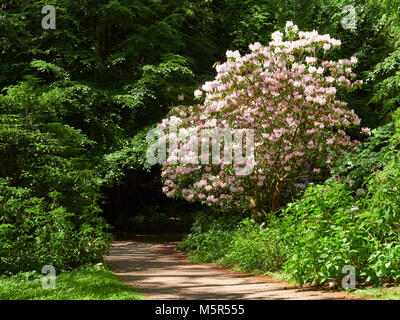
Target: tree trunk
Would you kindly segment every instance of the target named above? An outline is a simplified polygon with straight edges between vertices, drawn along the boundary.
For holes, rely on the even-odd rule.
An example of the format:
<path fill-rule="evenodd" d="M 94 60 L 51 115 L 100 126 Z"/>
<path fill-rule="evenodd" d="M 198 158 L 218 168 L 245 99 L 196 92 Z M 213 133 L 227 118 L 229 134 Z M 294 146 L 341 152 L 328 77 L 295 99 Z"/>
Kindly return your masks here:
<path fill-rule="evenodd" d="M 283 181 L 282 180 L 278 180 L 278 182 L 277 182 L 274 195 L 271 208 L 271 211 L 275 211 L 279 208 L 280 198 L 281 189 Z"/>

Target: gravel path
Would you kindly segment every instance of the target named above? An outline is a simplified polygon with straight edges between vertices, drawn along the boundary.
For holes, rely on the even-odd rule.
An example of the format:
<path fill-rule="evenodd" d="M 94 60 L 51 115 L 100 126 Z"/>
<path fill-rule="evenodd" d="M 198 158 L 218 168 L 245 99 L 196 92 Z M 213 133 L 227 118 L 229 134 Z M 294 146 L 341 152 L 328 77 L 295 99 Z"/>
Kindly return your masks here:
<path fill-rule="evenodd" d="M 293 288 L 285 283 L 262 276 L 247 275 L 227 270 L 220 266 L 213 264 L 194 264 L 187 260 L 184 255 L 178 254 L 173 251 L 175 243 L 156 244 L 127 241 L 116 241 L 113 245 L 106 259 L 110 262 L 116 273 L 126 283 L 130 284 L 147 298 L 152 300 L 161 299 L 183 300 L 192 299 L 225 299 L 229 300 L 240 299 L 287 300 L 355 299 L 355 297 L 341 293 L 326 292 Z"/>

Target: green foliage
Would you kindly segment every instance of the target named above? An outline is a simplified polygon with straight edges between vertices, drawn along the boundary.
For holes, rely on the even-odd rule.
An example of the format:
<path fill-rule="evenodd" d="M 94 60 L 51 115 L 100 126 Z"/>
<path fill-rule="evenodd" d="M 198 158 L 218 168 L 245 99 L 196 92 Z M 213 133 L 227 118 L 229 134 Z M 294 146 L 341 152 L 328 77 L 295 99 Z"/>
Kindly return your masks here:
<path fill-rule="evenodd" d="M 373 205 L 376 200 L 365 199 L 361 201 L 354 201 L 352 196 L 343 185 L 335 184 L 331 186 L 318 186 L 309 188 L 306 193 L 305 198 L 288 206 L 282 223 L 289 223 L 292 227 L 292 232 L 287 233 L 287 237 L 291 239 L 289 259 L 285 266 L 285 270 L 300 284 L 309 283 L 320 284 L 330 280 L 336 280 L 338 285 L 342 276 L 341 270 L 346 264 L 355 267 L 359 283 L 367 283 L 373 281 L 376 285 L 388 281 L 396 281 L 400 279 L 399 261 L 400 245 L 398 238 L 398 223 L 389 215 L 385 215 L 381 208 Z M 398 201 L 385 199 L 392 205 Z"/>
<path fill-rule="evenodd" d="M 339 160 L 336 167 L 331 170 L 331 176 L 326 182 L 340 181 L 351 186 L 353 190 L 363 188 L 363 186 L 367 177 L 378 170 L 382 169 L 393 157 L 392 146 L 391 141 L 396 129 L 394 123 L 390 121 L 390 123 L 372 130 L 369 139 L 359 145 L 357 150 L 351 153 L 343 154 Z"/>
<path fill-rule="evenodd" d="M 0 226 L 0 273 L 8 271 L 14 273 L 21 271 L 40 270 L 45 265 L 52 265 L 59 270 L 78 266 L 85 263 L 101 261 L 103 253 L 108 247 L 110 239 L 103 231 L 104 225 L 101 219 L 93 215 L 93 211 L 82 212 L 78 215 L 57 204 L 56 194 L 53 203 L 48 203 L 42 198 L 35 197 L 32 191 L 22 188 L 16 188 L 9 185 L 4 179 L 0 179 Z M 96 210 L 95 206 L 90 210 Z"/>
<path fill-rule="evenodd" d="M 100 163 L 98 170 L 103 173 L 104 185 L 111 185 L 118 184 L 125 175 L 128 170 L 137 170 L 141 169 L 149 172 L 151 168 L 146 159 L 146 152 L 151 142 L 146 141 L 146 136 L 151 127 L 146 127 L 141 130 L 131 139 L 126 140 L 122 148 L 112 153 L 106 154 Z"/>
<path fill-rule="evenodd" d="M 215 216 L 208 213 L 199 213 L 196 217 L 190 234 L 186 236 L 178 247 L 180 249 L 191 253 L 192 259 L 195 262 L 213 262 L 225 256 L 228 252 L 230 244 L 233 238 L 232 233 L 237 227 L 237 225 L 241 219 L 236 215 L 221 215 Z"/>
<path fill-rule="evenodd" d="M 400 106 L 400 100 L 399 96 L 400 90 L 400 70 L 399 66 L 400 56 L 400 47 L 393 52 L 383 61 L 377 64 L 375 68 L 371 74 L 371 79 L 375 80 L 380 78 L 382 81 L 377 82 L 375 91 L 373 96 L 370 102 L 377 103 L 383 102 L 383 110 L 386 114 L 391 112 Z"/>
<path fill-rule="evenodd" d="M 179 102 L 178 95 L 184 94 L 184 105 L 193 103 L 191 93 L 196 86 L 213 77 L 212 65 L 223 58 L 227 49 L 246 51 L 249 44 L 258 41 L 265 44 L 271 33 L 290 19 L 303 30 L 317 30 L 342 40 L 342 50 L 337 56 L 356 56 L 360 64 L 355 71 L 366 82 L 362 88 L 344 97 L 363 120 L 363 126 L 375 127 L 383 123 L 387 125 L 374 129 L 368 141 L 363 142 L 355 157 L 345 156 L 329 182 L 339 179 L 346 183 L 354 180 L 351 190 L 365 188 L 365 179 L 370 176 L 367 199 L 362 201 L 361 211 L 351 211 L 354 196 L 338 186 L 313 188 L 308 197 L 293 205 L 285 218 L 261 228 L 247 220 L 238 227 L 238 219 L 226 216 L 216 222 L 208 216 L 199 217 L 190 236 L 183 243 L 196 256 L 207 261 L 224 258 L 226 263 L 240 265 L 246 269 L 276 270 L 287 260 L 291 240 L 314 236 L 304 252 L 297 246 L 300 261 L 309 261 L 309 267 L 300 267 L 296 280 L 321 282 L 325 278 L 335 278 L 340 264 L 351 261 L 365 272 L 361 277 L 376 281 L 397 280 L 398 247 L 395 236 L 398 201 L 399 160 L 395 152 L 400 142 L 400 110 L 393 114 L 394 123 L 389 123 L 394 110 L 399 107 L 399 0 L 374 1 L 314 0 L 299 1 L 229 0 L 202 1 L 174 0 L 159 1 L 147 0 L 84 0 L 79 2 L 68 0 L 53 0 L 57 13 L 57 30 L 40 29 L 42 8 L 48 1 L 7 0 L 0 5 L 0 177 L 0 272 L 28 270 L 50 262 L 64 269 L 99 259 L 108 242 L 104 223 L 99 219 L 101 199 L 110 195 L 99 193 L 107 187 L 123 186 L 137 190 L 141 181 L 153 179 L 153 185 L 157 188 L 157 169 L 150 170 L 144 161 L 147 148 L 146 133 Z M 342 28 L 343 5 L 355 5 L 357 17 L 356 31 Z M 318 217 L 323 215 L 327 222 L 316 224 L 304 219 L 306 215 Z M 332 252 L 328 258 L 316 252 L 319 247 Z M 291 239 L 284 236 L 294 228 L 300 231 Z M 296 268 L 295 259 L 287 265 L 294 275 Z M 328 261 L 334 263 L 330 268 L 321 266 Z M 133 222 L 141 223 L 138 216 Z M 155 215 L 154 220 L 164 217 Z M 150 179 L 141 179 L 146 174 Z"/>
<path fill-rule="evenodd" d="M 237 266 L 243 271 L 252 272 L 263 272 L 263 273 L 279 271 L 287 260 L 286 243 L 284 236 L 285 232 L 274 217 L 269 226 L 265 228 L 257 223 L 253 220 L 249 219 L 242 220 L 239 227 L 233 235 L 229 250 L 223 260 L 225 264 Z"/>
<path fill-rule="evenodd" d="M 190 253 L 194 261 L 207 262 L 218 262 L 228 266 L 235 266 L 245 271 L 262 273 L 284 271 L 290 279 L 301 285 L 307 284 L 322 285 L 333 281 L 339 288 L 343 277 L 342 268 L 348 264 L 355 268 L 358 285 L 373 283 L 377 285 L 387 282 L 396 282 L 400 280 L 399 208 L 400 200 L 398 189 L 400 179 L 399 158 L 388 166 L 380 173 L 370 179 L 368 187 L 372 195 L 366 195 L 358 200 L 354 199 L 354 193 L 341 184 L 311 186 L 307 188 L 304 198 L 288 205 L 283 212 L 281 217 L 270 216 L 266 227 L 248 219 L 242 220 L 239 225 L 232 224 L 226 229 L 223 222 L 218 220 L 204 222 L 204 217 L 199 220 L 193 229 L 193 233 L 184 239 L 182 248 Z M 206 227 L 201 227 L 202 222 Z"/>
<path fill-rule="evenodd" d="M 290 257 L 284 269 L 300 284 L 308 283 L 319 284 L 329 279 L 338 280 L 341 276 L 341 268 L 346 265 L 353 265 L 357 270 L 360 265 L 354 265 L 358 256 L 365 256 L 365 247 L 361 246 L 363 238 L 369 243 L 369 238 L 364 236 L 364 232 L 351 213 L 352 207 L 356 208 L 357 202 L 352 202 L 353 198 L 342 185 L 333 185 L 332 187 L 320 186 L 307 188 L 304 199 L 289 205 L 285 212 L 284 222 L 292 226 L 291 231 L 287 233 L 287 237 L 291 239 Z"/>
<path fill-rule="evenodd" d="M 400 144 L 400 108 L 396 110 L 393 115 L 393 122 L 395 126 L 395 131 L 392 137 L 391 138 L 390 142 L 394 149 L 398 148 Z"/>
<path fill-rule="evenodd" d="M 396 152 L 393 158 L 387 166 L 381 171 L 376 172 L 371 178 L 368 183 L 368 189 L 371 194 L 371 196 L 368 202 L 368 206 L 379 219 L 377 222 L 380 226 L 380 237 L 383 239 L 389 239 L 394 231 L 396 235 L 400 235 L 398 231 L 400 228 L 400 189 L 400 153 Z"/>
<path fill-rule="evenodd" d="M 47 264 L 66 269 L 90 262 L 100 261 L 110 242 L 110 237 L 105 233 L 106 223 L 96 215 L 100 212 L 97 202 L 99 198 L 99 183 L 84 154 L 85 149 L 93 144 L 81 131 L 65 124 L 60 123 L 51 102 L 62 103 L 64 96 L 51 96 L 51 92 L 43 92 L 36 79 L 31 78 L 15 86 L 7 87 L 7 94 L 0 97 L 0 255 L 0 273 L 36 270 Z"/>
<path fill-rule="evenodd" d="M 371 103 L 379 104 L 379 103 L 383 105 L 382 111 L 385 113 L 390 113 L 400 106 L 399 93 L 400 95 L 400 66 L 399 62 L 400 56 L 400 31 L 399 24 L 400 20 L 399 9 L 399 1 L 395 0 L 388 0 L 386 1 L 382 1 L 380 5 L 386 11 L 379 22 L 379 28 L 386 30 L 388 37 L 391 41 L 387 48 L 387 55 L 383 60 L 376 64 L 374 68 L 368 73 L 368 80 L 372 81 L 374 85 L 374 91 L 371 99 Z"/>
<path fill-rule="evenodd" d="M 390 163 L 397 160 L 397 149 L 400 143 L 400 109 L 397 109 L 392 116 L 392 121 L 384 125 L 372 130 L 368 139 L 360 144 L 355 152 L 343 155 L 339 160 L 336 167 L 331 170 L 331 177 L 326 181 L 329 183 L 335 181 L 340 181 L 350 186 L 352 190 L 363 188 L 366 181 L 369 176 L 374 173 L 381 170 Z"/>
<path fill-rule="evenodd" d="M 255 271 L 262 272 L 270 272 L 280 270 L 283 264 L 286 260 L 286 246 L 284 236 L 285 232 L 280 228 L 279 221 L 271 215 L 270 226 L 266 228 L 260 225 L 253 220 L 248 218 L 244 219 L 237 215 L 222 215 L 216 216 L 205 213 L 201 213 L 197 215 L 192 228 L 192 232 L 184 238 L 182 243 L 178 245 L 178 249 L 188 252 L 192 261 L 197 262 L 217 262 L 229 266 L 234 266 L 239 268 L 244 271 L 251 272 Z"/>

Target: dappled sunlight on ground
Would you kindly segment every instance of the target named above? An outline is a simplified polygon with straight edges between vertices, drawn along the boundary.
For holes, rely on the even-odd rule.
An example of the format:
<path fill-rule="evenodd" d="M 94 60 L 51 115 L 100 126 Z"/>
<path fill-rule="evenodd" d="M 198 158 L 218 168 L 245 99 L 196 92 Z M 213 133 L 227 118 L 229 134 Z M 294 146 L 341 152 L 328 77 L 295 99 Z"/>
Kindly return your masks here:
<path fill-rule="evenodd" d="M 118 241 L 113 244 L 107 257 L 117 274 L 125 282 L 133 286 L 149 299 L 174 299 L 178 300 L 197 299 L 249 299 L 284 300 L 305 299 L 309 300 L 334 299 L 352 299 L 354 298 L 343 293 L 324 292 L 294 288 L 285 283 L 262 276 L 247 275 L 227 270 L 217 265 L 211 264 L 193 264 L 182 255 L 174 253 L 174 242 L 158 244 L 127 241 Z"/>

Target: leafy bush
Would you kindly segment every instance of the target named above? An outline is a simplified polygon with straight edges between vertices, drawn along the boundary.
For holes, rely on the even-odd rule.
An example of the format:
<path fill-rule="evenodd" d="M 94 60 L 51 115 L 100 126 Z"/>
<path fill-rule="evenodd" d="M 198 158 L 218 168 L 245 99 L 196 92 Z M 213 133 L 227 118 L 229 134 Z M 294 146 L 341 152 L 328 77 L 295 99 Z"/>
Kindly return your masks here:
<path fill-rule="evenodd" d="M 339 100 L 340 93 L 357 89 L 363 81 L 355 80 L 356 75 L 352 69 L 357 63 L 357 58 L 333 60 L 327 60 L 333 50 L 342 43 L 326 34 L 322 36 L 316 32 L 302 32 L 290 20 L 286 25 L 285 32 L 274 32 L 268 46 L 257 43 L 249 45 L 251 53 L 243 56 L 237 51 L 226 51 L 227 61 L 216 66 L 217 75 L 213 81 L 206 82 L 200 89 L 195 91 L 195 96 L 201 97 L 202 103 L 190 106 L 182 106 L 172 109 L 169 116 L 158 125 L 159 159 L 163 166 L 164 191 L 168 197 L 178 197 L 191 201 L 199 201 L 216 208 L 244 210 L 260 214 L 265 207 L 275 212 L 287 199 L 282 199 L 282 194 L 292 193 L 297 180 L 310 176 L 314 178 L 320 177 L 321 170 L 331 166 L 339 155 L 354 148 L 354 143 L 343 129 L 360 124 L 360 120 L 353 110 L 348 110 L 346 102 Z M 238 128 L 244 133 L 248 130 L 253 130 L 252 142 L 247 131 L 246 158 L 240 165 L 238 157 L 239 151 L 237 133 Z M 224 148 L 204 148 L 204 143 L 210 140 L 221 147 L 223 139 Z M 226 152 L 232 152 L 232 133 L 236 137 L 233 145 L 235 160 L 227 159 Z M 162 151 L 168 139 L 169 156 L 163 159 Z M 199 165 L 199 141 L 202 145 Z"/>
<path fill-rule="evenodd" d="M 400 108 L 393 113 L 393 120 L 395 127 L 395 131 L 392 137 L 391 138 L 391 143 L 394 148 L 398 148 L 400 144 Z"/>
<path fill-rule="evenodd" d="M 196 220 L 192 228 L 192 233 L 185 237 L 182 243 L 177 247 L 189 253 L 193 261 L 200 262 L 218 262 L 226 265 L 239 267 L 245 271 L 251 271 L 260 270 L 264 272 L 275 271 L 280 270 L 286 259 L 286 248 L 285 239 L 281 236 L 286 233 L 279 226 L 279 220 L 271 216 L 271 227 L 265 228 L 253 220 L 248 218 L 241 220 L 240 216 L 234 215 L 225 215 L 219 216 L 203 213 L 197 215 Z"/>
<path fill-rule="evenodd" d="M 335 166 L 331 171 L 331 177 L 326 181 L 329 183 L 336 181 L 337 182 L 341 182 L 349 186 L 353 191 L 363 187 L 367 177 L 378 170 L 381 170 L 393 157 L 391 141 L 396 130 L 393 122 L 390 123 L 372 130 L 369 138 L 358 146 L 358 149 L 351 153 L 344 153 Z"/>
<path fill-rule="evenodd" d="M 364 248 L 359 246 L 360 242 L 352 243 L 360 237 L 360 231 L 354 221 L 352 215 L 348 214 L 359 203 L 354 203 L 352 197 L 343 185 L 336 184 L 331 187 L 321 186 L 310 187 L 306 191 L 304 199 L 288 205 L 282 222 L 293 227 L 285 236 L 291 239 L 289 259 L 285 266 L 285 270 L 300 284 L 308 283 L 322 283 L 329 278 L 338 279 L 341 274 L 341 268 L 345 265 L 352 264 L 352 257 L 359 255 Z"/>
<path fill-rule="evenodd" d="M 400 280 L 400 251 L 399 232 L 400 196 L 398 189 L 400 178 L 400 160 L 397 155 L 397 161 L 393 161 L 381 172 L 373 176 L 368 183 L 369 193 L 356 195 L 343 184 L 318 185 L 308 187 L 303 198 L 287 206 L 280 217 L 270 215 L 267 227 L 261 225 L 250 219 L 244 219 L 239 224 L 237 219 L 229 220 L 224 216 L 218 218 L 207 215 L 199 216 L 193 228 L 193 233 L 186 237 L 181 247 L 190 253 L 194 261 L 205 262 L 218 262 L 228 266 L 236 266 L 245 271 L 267 272 L 282 271 L 289 275 L 290 279 L 301 285 L 308 283 L 321 285 L 332 281 L 339 286 L 343 277 L 342 268 L 347 265 L 353 266 L 356 271 L 358 284 L 393 282 Z"/>
<path fill-rule="evenodd" d="M 238 266 L 245 271 L 251 271 L 272 272 L 281 270 L 283 265 L 287 258 L 285 239 L 283 237 L 284 233 L 276 222 L 265 229 L 253 220 L 249 219 L 245 219 L 240 223 L 240 227 L 232 234 L 232 241 L 228 252 L 223 260 L 225 264 Z"/>
<path fill-rule="evenodd" d="M 0 229 L 0 273 L 5 272 L 16 273 L 20 271 L 40 270 L 45 265 L 52 265 L 57 269 L 67 269 L 87 263 L 100 261 L 110 242 L 110 236 L 104 232 L 105 225 L 101 218 L 97 217 L 91 212 L 76 215 L 60 205 L 50 205 L 42 198 L 35 197 L 29 189 L 12 187 L 5 179 L 0 179 Z"/>
<path fill-rule="evenodd" d="M 354 199 L 351 193 L 341 184 L 334 184 L 330 186 L 318 186 L 307 188 L 305 198 L 289 205 L 285 211 L 285 215 L 282 222 L 291 226 L 290 231 L 285 236 L 290 239 L 289 258 L 283 269 L 299 284 L 309 283 L 316 284 L 322 284 L 329 280 L 335 280 L 338 285 L 343 276 L 341 270 L 346 264 L 354 267 L 359 278 L 359 283 L 367 283 L 372 281 L 376 284 L 400 279 L 400 270 L 398 266 L 400 247 L 394 221 L 383 215 L 380 208 L 369 206 L 369 199 L 359 200 Z"/>
<path fill-rule="evenodd" d="M 379 236 L 381 240 L 393 238 L 396 239 L 400 234 L 399 232 L 400 228 L 400 153 L 395 153 L 395 155 L 386 167 L 372 175 L 368 183 L 368 189 L 371 196 L 368 200 L 367 205 L 377 218 L 377 222 L 380 232 Z"/>
<path fill-rule="evenodd" d="M 228 253 L 229 247 L 233 237 L 233 231 L 237 228 L 240 221 L 240 217 L 235 215 L 223 215 L 217 216 L 206 213 L 199 213 L 196 217 L 190 234 L 186 236 L 178 247 L 180 249 L 190 253 L 193 261 L 198 262 L 214 262 L 224 257 Z"/>
<path fill-rule="evenodd" d="M 98 206 L 100 182 L 89 162 L 86 151 L 93 143 L 80 130 L 59 122 L 54 113 L 54 103 L 60 103 L 65 97 L 54 94 L 50 100 L 51 93 L 39 88 L 37 79 L 32 78 L 7 89 L 7 95 L 0 95 L 0 273 L 39 270 L 46 264 L 50 264 L 57 268 L 70 268 L 86 263 L 100 260 L 109 244 L 109 236 L 105 233 L 107 226 L 98 215 L 100 211 Z"/>

